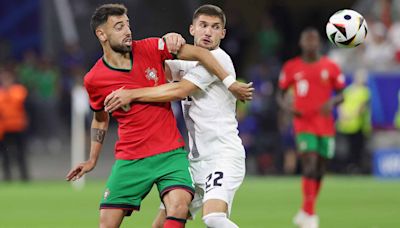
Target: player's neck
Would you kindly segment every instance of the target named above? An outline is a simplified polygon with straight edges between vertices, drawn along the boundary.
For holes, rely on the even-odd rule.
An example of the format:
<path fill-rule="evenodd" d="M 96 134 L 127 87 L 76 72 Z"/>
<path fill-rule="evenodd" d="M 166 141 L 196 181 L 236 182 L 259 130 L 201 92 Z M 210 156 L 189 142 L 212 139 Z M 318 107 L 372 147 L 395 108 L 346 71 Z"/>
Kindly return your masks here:
<path fill-rule="evenodd" d="M 303 53 L 301 57 L 304 62 L 310 63 L 319 61 L 319 60 L 321 57 L 322 56 L 318 53 Z"/>
<path fill-rule="evenodd" d="M 131 68 L 131 63 L 132 65 L 130 52 L 124 53 L 114 52 L 116 51 L 111 50 L 107 50 L 103 49 L 104 53 L 103 57 L 106 62 L 111 66 L 115 68 L 123 69 L 127 69 Z"/>

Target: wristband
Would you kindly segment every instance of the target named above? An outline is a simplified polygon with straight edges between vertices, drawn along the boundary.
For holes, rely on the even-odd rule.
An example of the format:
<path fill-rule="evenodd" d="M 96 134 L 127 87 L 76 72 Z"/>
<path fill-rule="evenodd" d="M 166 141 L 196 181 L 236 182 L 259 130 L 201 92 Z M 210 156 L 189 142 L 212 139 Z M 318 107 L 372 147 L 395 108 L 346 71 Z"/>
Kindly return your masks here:
<path fill-rule="evenodd" d="M 226 87 L 227 88 L 229 88 L 235 81 L 236 83 L 236 79 L 231 75 L 229 75 L 222 81 L 223 83 Z"/>

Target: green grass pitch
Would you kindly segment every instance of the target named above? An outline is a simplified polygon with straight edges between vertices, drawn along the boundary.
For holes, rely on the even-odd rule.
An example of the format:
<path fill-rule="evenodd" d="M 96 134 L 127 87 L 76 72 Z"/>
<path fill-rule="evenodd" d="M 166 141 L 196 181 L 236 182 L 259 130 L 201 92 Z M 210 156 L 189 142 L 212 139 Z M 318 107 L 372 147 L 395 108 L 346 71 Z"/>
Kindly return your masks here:
<path fill-rule="evenodd" d="M 66 182 L 35 182 L 27 184 L 20 183 L 0 184 L 0 228 L 24 227 L 29 228 L 64 228 L 78 228 L 97 227 L 98 221 L 98 204 L 103 191 L 104 181 L 92 181 L 88 182 L 85 188 L 81 191 L 76 191 Z M 393 228 L 400 227 L 400 180 L 390 181 L 377 180 L 371 177 L 359 177 L 327 176 L 320 195 L 317 208 L 322 228 Z M 236 195 L 231 218 L 241 227 L 248 228 L 287 228 L 294 227 L 291 222 L 293 216 L 298 210 L 300 203 L 300 177 L 247 177 L 244 183 Z M 159 203 L 158 195 L 154 189 L 143 202 L 141 207 L 141 211 L 124 220 L 122 227 L 135 227 L 144 228 L 151 227 L 151 222 L 157 211 Z M 199 216 L 195 221 L 188 222 L 186 227 L 204 227 Z"/>

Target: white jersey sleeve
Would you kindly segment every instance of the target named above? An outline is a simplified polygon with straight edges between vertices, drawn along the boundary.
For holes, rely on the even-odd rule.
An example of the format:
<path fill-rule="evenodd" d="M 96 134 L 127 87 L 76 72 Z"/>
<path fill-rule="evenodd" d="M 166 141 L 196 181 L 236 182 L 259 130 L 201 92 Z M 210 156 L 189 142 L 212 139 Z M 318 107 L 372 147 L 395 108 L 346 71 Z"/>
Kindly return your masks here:
<path fill-rule="evenodd" d="M 188 70 L 194 67 L 197 63 L 197 61 L 192 61 L 174 60 L 166 60 L 165 63 L 169 66 L 172 76 L 172 80 L 175 81 L 179 81 L 182 79 L 183 75 L 185 75 Z"/>
<path fill-rule="evenodd" d="M 211 74 L 206 68 L 198 63 L 195 67 L 190 69 L 185 75 L 183 78 L 191 82 L 201 89 L 201 90 L 206 91 L 206 88 L 210 85 L 216 81 L 220 81 L 219 80 L 216 76 Z M 223 50 L 219 48 L 210 52 L 214 55 L 214 56 L 219 62 L 222 66 L 233 66 L 233 65 L 230 58 Z M 235 76 L 233 67 L 232 69 L 227 69 L 231 75 Z"/>

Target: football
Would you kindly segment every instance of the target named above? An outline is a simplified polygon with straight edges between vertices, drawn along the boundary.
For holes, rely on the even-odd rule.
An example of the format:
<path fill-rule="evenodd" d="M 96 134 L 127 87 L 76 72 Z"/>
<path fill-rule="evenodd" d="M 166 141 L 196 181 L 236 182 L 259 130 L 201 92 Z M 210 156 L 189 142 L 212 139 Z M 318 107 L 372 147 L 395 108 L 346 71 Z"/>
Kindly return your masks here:
<path fill-rule="evenodd" d="M 343 48 L 350 48 L 355 47 L 363 43 L 367 35 L 368 28 L 365 20 L 363 16 L 359 13 L 353 10 L 347 9 L 342 10 L 338 11 L 331 16 L 326 26 L 326 31 L 328 38 L 335 46 Z"/>

